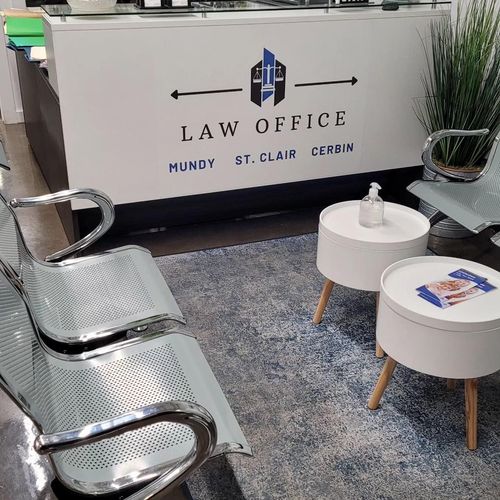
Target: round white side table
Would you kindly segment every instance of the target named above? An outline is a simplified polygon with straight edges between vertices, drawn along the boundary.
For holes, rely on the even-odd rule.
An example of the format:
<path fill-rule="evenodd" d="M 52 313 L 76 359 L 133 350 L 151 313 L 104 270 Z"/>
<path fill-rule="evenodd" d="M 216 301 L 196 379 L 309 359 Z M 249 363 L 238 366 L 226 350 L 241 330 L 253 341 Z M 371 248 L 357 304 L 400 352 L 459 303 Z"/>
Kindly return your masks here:
<path fill-rule="evenodd" d="M 377 320 L 377 340 L 388 356 L 377 384 L 368 404 L 370 409 L 376 409 L 393 373 L 397 363 L 426 374 L 451 379 L 465 379 L 466 439 L 468 449 L 477 449 L 477 379 L 500 370 L 500 273 L 488 267 L 462 259 L 429 256 L 408 259 L 391 265 L 382 275 L 379 308 Z M 461 268 L 484 277 L 498 289 L 443 309 L 419 297 L 416 288 L 429 282 L 447 279 L 448 274 Z"/>
<path fill-rule="evenodd" d="M 326 278 L 318 305 L 313 318 L 313 324 L 319 324 L 332 291 L 334 283 L 356 289 L 379 292 L 380 278 L 384 270 L 393 263 L 406 258 L 424 255 L 426 250 L 430 225 L 426 217 L 413 209 L 393 203 L 385 202 L 384 209 L 384 224 L 370 229 L 359 225 L 359 201 L 348 201 L 329 206 L 321 212 L 319 223 L 317 258 L 317 268 Z M 377 347 L 377 356 L 382 358 L 383 352 Z"/>

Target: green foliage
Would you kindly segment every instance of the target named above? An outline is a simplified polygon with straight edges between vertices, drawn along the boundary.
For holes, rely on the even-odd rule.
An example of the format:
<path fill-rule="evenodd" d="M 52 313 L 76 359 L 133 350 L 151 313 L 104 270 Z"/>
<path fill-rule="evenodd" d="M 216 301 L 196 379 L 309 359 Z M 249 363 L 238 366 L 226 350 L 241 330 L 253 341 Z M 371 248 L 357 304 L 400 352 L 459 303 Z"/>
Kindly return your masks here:
<path fill-rule="evenodd" d="M 478 165 L 488 153 L 494 138 L 500 131 L 500 9 L 495 6 L 496 0 L 473 0 L 466 9 L 459 9 L 456 23 L 452 23 L 449 18 L 444 18 L 433 23 L 431 27 L 431 47 L 425 49 L 426 53 L 428 72 L 422 78 L 426 97 L 416 105 L 417 116 L 428 133 L 443 129 L 464 129 L 469 130 L 487 128 L 492 132 L 487 136 L 466 138 L 451 137 L 440 141 L 434 150 L 435 159 L 449 166 L 461 167 Z"/>

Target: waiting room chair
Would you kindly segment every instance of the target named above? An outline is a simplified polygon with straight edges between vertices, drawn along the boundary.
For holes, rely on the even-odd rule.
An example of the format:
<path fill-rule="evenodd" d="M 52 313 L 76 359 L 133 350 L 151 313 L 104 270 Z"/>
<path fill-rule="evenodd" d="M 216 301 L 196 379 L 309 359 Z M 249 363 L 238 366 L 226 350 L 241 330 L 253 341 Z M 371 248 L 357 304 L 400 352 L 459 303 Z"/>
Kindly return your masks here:
<path fill-rule="evenodd" d="M 35 323 L 48 343 L 80 349 L 104 343 L 131 329 L 140 329 L 154 322 L 169 320 L 185 324 L 181 311 L 148 250 L 137 246 L 127 246 L 107 251 L 100 254 L 54 262 L 89 246 L 108 230 L 114 220 L 114 208 L 110 199 L 103 193 L 93 190 L 78 190 L 74 189 L 32 198 L 14 199 L 8 202 L 0 195 L 0 270 L 14 285 L 29 307 Z M 73 199 L 86 199 L 95 202 L 102 211 L 102 221 L 92 232 L 67 248 L 47 257 L 45 263 L 33 257 L 26 245 L 14 211 L 12 207 L 28 207 L 68 201 Z"/>
<path fill-rule="evenodd" d="M 418 180 L 412 183 L 407 189 L 417 197 L 435 207 L 439 211 L 430 218 L 432 225 L 448 216 L 474 233 L 478 233 L 487 228 L 493 226 L 500 225 L 500 136 L 496 137 L 484 168 L 475 178 L 466 178 L 458 173 L 452 173 L 437 166 L 432 159 L 432 150 L 438 141 L 449 136 L 461 136 L 484 135 L 490 132 L 486 129 L 472 131 L 456 130 L 442 130 L 431 135 L 425 143 L 422 158 L 425 165 L 434 172 L 451 179 L 449 182 L 429 181 Z M 497 232 L 490 240 L 500 247 L 500 232 Z"/>
<path fill-rule="evenodd" d="M 195 339 L 179 329 L 153 333 L 119 344 L 112 344 L 93 351 L 86 360 L 67 360 L 63 355 L 55 357 L 43 348 L 25 303 L 9 281 L 0 273 L 0 386 L 31 419 L 41 433 L 33 443 L 38 453 L 49 454 L 57 477 L 70 490 L 95 498 L 104 494 L 126 492 L 132 487 L 143 487 L 128 498 L 132 500 L 143 500 L 169 493 L 209 458 L 229 451 L 250 455 L 251 451 L 223 394 Z"/>

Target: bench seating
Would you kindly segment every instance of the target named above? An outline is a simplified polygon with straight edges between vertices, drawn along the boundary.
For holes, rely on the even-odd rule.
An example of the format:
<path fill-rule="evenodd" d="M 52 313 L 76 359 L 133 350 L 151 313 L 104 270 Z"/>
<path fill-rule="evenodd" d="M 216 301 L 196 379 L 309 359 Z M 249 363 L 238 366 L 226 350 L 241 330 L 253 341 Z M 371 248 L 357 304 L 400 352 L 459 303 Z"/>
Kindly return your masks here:
<path fill-rule="evenodd" d="M 131 329 L 142 329 L 153 323 L 166 320 L 172 320 L 180 324 L 185 324 L 185 320 L 170 290 L 148 250 L 137 246 L 128 246 L 85 257 L 69 259 L 67 257 L 89 246 L 108 230 L 114 219 L 114 208 L 110 199 L 103 193 L 91 189 L 81 190 L 75 189 L 32 198 L 16 199 L 7 202 L 0 194 L 0 265 L 5 275 L 23 296 L 38 329 L 48 344 L 57 343 L 77 349 L 92 348 L 99 343 L 105 343 Z M 69 201 L 75 199 L 86 199 L 97 203 L 102 213 L 102 220 L 96 229 L 79 241 L 41 261 L 33 256 L 26 245 L 18 222 L 13 207 L 27 207 Z"/>
<path fill-rule="evenodd" d="M 97 495 L 120 491 L 134 485 L 144 485 L 143 489 L 129 498 L 137 500 L 162 490 L 168 493 L 210 457 L 225 452 L 252 453 L 222 392 L 195 339 L 181 327 L 140 337 L 118 344 L 111 344 L 88 353 L 86 359 L 76 359 L 61 354 L 56 356 L 43 348 L 24 301 L 11 282 L 0 273 L 0 385 L 36 424 L 41 433 L 34 445 L 39 453 L 49 453 L 57 476 L 66 487 L 83 494 Z"/>

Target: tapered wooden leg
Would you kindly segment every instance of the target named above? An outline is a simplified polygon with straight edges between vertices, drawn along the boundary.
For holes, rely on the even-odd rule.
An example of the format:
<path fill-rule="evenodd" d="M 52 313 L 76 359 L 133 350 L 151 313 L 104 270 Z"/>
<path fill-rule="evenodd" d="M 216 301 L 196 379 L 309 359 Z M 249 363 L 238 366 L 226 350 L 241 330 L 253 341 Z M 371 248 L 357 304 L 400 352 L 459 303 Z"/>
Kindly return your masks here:
<path fill-rule="evenodd" d="M 456 383 L 457 383 L 456 379 L 447 379 L 447 389 L 450 390 L 455 390 L 456 388 Z"/>
<path fill-rule="evenodd" d="M 466 439 L 467 447 L 471 450 L 475 450 L 477 447 L 477 397 L 478 379 L 465 379 L 465 403 L 466 425 Z"/>
<path fill-rule="evenodd" d="M 376 342 L 376 357 L 379 358 L 383 358 L 385 354 L 384 350 L 382 348 L 379 344 L 380 343 Z"/>
<path fill-rule="evenodd" d="M 368 403 L 368 408 L 374 411 L 378 407 L 380 400 L 383 396 L 384 392 L 387 387 L 392 376 L 397 363 L 395 360 L 388 356 L 378 380 L 374 390 L 370 399 Z"/>
<path fill-rule="evenodd" d="M 322 291 L 313 319 L 313 324 L 318 324 L 321 322 L 324 312 L 332 291 L 334 284 L 335 283 L 327 278 L 324 284 Z"/>
<path fill-rule="evenodd" d="M 377 341 L 376 343 L 376 357 L 379 358 L 383 358 L 385 354 L 385 353 Z M 378 317 L 380 293 L 378 292 L 376 292 L 376 311 Z"/>

